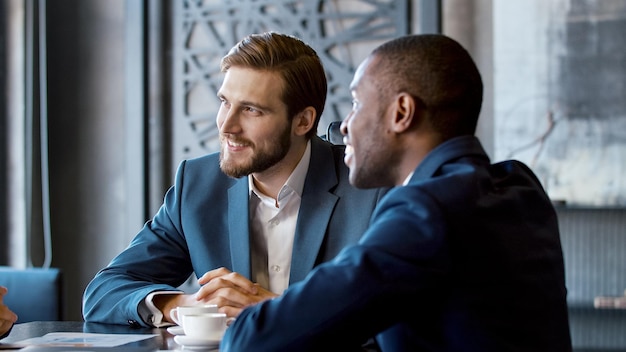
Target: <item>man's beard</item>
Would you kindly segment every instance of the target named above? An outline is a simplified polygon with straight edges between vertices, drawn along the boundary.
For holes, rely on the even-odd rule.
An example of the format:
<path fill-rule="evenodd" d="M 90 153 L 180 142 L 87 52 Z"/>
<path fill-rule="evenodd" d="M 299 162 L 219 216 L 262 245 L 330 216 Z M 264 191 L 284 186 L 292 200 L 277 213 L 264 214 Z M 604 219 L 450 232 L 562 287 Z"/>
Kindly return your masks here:
<path fill-rule="evenodd" d="M 223 160 L 223 149 L 226 142 L 223 142 L 222 146 L 222 150 L 220 154 L 220 169 L 227 175 L 234 178 L 239 178 L 257 172 L 262 172 L 273 166 L 283 159 L 289 150 L 291 145 L 290 132 L 289 124 L 279 135 L 277 143 L 273 144 L 269 150 L 258 151 L 253 155 L 251 159 L 245 162 L 237 164 L 231 160 Z"/>

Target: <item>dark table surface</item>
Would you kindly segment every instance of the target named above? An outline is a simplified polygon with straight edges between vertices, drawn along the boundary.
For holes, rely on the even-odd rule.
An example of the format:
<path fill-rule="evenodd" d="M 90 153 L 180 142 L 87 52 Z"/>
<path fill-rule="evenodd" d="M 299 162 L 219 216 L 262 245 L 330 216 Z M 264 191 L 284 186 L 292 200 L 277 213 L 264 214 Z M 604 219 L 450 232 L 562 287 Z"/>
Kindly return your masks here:
<path fill-rule="evenodd" d="M 165 328 L 135 328 L 124 325 L 115 325 L 92 323 L 87 323 L 80 321 L 40 321 L 17 324 L 14 325 L 9 335 L 0 341 L 0 350 L 15 348 L 14 344 L 20 341 L 36 337 L 40 337 L 48 333 L 55 332 L 77 332 L 92 333 L 115 334 L 154 334 L 157 336 L 148 339 L 116 347 L 106 348 L 93 348 L 87 350 L 92 350 L 97 351 L 106 349 L 110 351 L 115 350 L 159 351 L 160 350 L 183 350 L 183 347 L 177 344 L 174 340 L 174 335 L 170 334 Z"/>

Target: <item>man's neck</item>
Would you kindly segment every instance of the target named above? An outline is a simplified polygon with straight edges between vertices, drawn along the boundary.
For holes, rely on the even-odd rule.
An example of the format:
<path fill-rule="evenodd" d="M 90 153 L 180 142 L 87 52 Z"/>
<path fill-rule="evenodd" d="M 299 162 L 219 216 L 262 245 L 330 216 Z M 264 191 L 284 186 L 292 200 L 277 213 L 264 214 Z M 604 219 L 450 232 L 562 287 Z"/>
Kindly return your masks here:
<path fill-rule="evenodd" d="M 293 144 L 290 150 L 287 154 L 281 161 L 269 168 L 261 172 L 251 174 L 255 186 L 260 192 L 267 196 L 277 199 L 279 192 L 302 158 L 307 146 L 307 141 L 303 141 L 305 143 Z"/>

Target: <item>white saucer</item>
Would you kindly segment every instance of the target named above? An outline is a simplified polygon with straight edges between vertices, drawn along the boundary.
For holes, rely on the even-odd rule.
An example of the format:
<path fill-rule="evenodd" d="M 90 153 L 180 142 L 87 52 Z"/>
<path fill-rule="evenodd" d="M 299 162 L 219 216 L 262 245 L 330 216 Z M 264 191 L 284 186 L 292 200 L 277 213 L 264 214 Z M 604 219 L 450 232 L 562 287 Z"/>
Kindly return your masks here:
<path fill-rule="evenodd" d="M 184 329 L 180 326 L 171 326 L 167 328 L 167 331 L 173 335 L 184 335 Z"/>
<path fill-rule="evenodd" d="M 180 345 L 187 349 L 205 349 L 218 348 L 220 343 L 221 339 L 208 339 L 192 337 L 184 335 L 178 335 L 174 337 L 174 341 Z"/>

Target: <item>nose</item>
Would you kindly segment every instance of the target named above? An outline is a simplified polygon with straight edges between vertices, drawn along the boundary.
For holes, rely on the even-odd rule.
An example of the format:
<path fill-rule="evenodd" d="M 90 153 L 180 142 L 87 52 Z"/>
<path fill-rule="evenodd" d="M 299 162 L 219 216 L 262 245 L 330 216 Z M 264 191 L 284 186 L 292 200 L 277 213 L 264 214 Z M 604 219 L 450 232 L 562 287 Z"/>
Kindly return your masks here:
<path fill-rule="evenodd" d="M 343 136 L 347 136 L 348 134 L 348 125 L 349 119 L 350 119 L 352 114 L 351 113 L 347 115 L 341 123 L 340 126 L 340 131 Z"/>
<path fill-rule="evenodd" d="M 237 133 L 240 128 L 238 121 L 238 117 L 236 113 L 235 109 L 228 109 L 222 105 L 219 110 L 217 116 L 217 125 L 220 133 Z"/>

